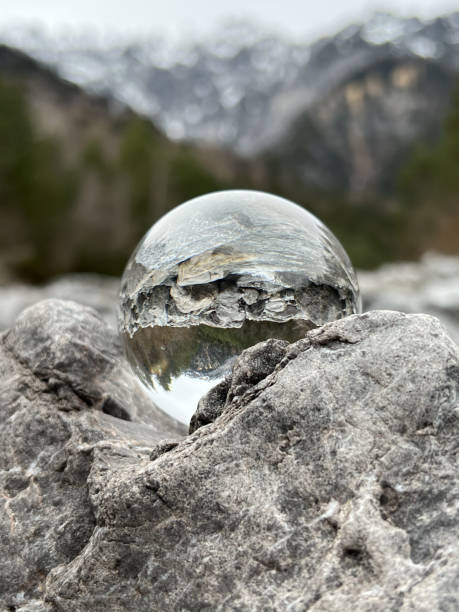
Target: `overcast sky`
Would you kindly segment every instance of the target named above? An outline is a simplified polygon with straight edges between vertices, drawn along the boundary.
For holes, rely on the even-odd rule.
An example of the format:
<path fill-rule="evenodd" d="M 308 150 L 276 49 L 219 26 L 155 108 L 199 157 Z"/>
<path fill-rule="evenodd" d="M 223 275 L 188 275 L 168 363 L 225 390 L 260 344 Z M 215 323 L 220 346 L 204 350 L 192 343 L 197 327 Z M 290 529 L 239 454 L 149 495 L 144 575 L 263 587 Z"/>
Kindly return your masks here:
<path fill-rule="evenodd" d="M 176 38 L 189 35 L 196 37 L 210 30 L 229 16 L 250 17 L 252 21 L 292 34 L 298 37 L 310 39 L 325 34 L 333 34 L 335 30 L 352 22 L 363 20 L 376 10 L 384 10 L 403 15 L 415 15 L 429 17 L 459 9 L 459 0 L 321 0 L 188 0 L 107 0 L 0 0 L 0 26 L 19 20 L 38 21 L 53 29 L 71 26 L 91 27 L 104 33 L 115 31 L 130 34 L 158 31 L 169 37 Z"/>

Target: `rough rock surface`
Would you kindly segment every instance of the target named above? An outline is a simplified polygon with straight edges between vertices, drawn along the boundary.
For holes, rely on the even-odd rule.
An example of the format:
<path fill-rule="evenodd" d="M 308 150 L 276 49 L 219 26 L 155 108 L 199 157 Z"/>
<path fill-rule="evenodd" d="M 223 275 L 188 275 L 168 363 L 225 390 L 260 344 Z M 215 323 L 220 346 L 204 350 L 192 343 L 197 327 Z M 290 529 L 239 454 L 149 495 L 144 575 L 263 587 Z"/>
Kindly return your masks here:
<path fill-rule="evenodd" d="M 115 333 L 93 310 L 72 302 L 47 300 L 25 310 L 12 329 L 0 336 L 0 485 L 2 504 L 0 516 L 0 610 L 44 610 L 45 581 L 53 567 L 71 562 L 85 547 L 97 523 L 87 484 L 95 448 L 109 447 L 111 455 L 122 461 L 124 456 L 148 457 L 152 447 L 167 436 L 182 436 L 182 426 L 152 406 L 150 399 L 121 358 L 121 350 Z M 41 601 L 41 607 L 20 607 L 23 602 Z"/>
<path fill-rule="evenodd" d="M 274 343 L 254 347 L 240 357 L 225 387 L 201 403 L 202 417 L 192 434 L 182 438 L 179 426 L 147 405 L 117 357 L 119 349 L 102 322 L 91 310 L 69 303 L 52 301 L 30 308 L 0 340 L 1 381 L 0 480 L 2 488 L 0 583 L 2 609 L 19 612 L 46 611 L 256 610 L 369 611 L 456 611 L 459 579 L 457 445 L 459 351 L 435 318 L 381 311 L 352 316 L 311 331 L 296 344 Z M 108 397 L 130 421 L 102 412 Z"/>

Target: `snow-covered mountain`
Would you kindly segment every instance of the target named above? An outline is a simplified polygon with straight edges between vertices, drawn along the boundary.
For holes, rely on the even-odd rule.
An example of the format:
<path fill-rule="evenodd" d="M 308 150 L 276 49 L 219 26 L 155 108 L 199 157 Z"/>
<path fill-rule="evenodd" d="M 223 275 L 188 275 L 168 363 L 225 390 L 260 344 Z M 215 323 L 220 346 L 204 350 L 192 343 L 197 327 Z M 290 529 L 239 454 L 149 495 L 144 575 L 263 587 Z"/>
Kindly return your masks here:
<path fill-rule="evenodd" d="M 364 25 L 352 25 L 335 35 L 310 44 L 289 40 L 277 34 L 267 34 L 246 23 L 230 23 L 206 40 L 173 47 L 157 36 L 137 41 L 102 40 L 85 33 L 64 36 L 52 35 L 34 28 L 16 27 L 0 32 L 0 41 L 22 49 L 37 59 L 56 68 L 63 77 L 96 92 L 112 96 L 151 118 L 172 138 L 198 140 L 217 145 L 229 146 L 240 153 L 251 154 L 266 149 L 283 138 L 296 118 L 354 75 L 384 60 L 393 59 L 425 58 L 447 70 L 459 70 L 459 12 L 429 21 L 378 14 Z"/>

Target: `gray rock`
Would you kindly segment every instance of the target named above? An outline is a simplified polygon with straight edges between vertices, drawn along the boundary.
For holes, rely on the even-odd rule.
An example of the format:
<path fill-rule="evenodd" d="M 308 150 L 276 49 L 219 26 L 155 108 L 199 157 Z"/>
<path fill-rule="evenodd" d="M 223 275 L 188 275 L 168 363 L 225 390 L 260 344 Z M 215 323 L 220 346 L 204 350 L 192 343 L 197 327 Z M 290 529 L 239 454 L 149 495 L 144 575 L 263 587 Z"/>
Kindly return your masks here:
<path fill-rule="evenodd" d="M 459 257 L 442 255 L 435 253 L 426 253 L 419 262 L 402 262 L 387 264 L 374 271 L 360 271 L 358 276 L 363 298 L 365 310 L 384 309 L 396 310 L 411 313 L 428 313 L 439 318 L 453 339 L 459 344 Z"/>
<path fill-rule="evenodd" d="M 8 284 L 0 287 L 0 331 L 11 327 L 22 310 L 42 300 L 51 298 L 67 300 L 73 300 L 96 309 L 105 320 L 115 328 L 117 324 L 117 307 L 119 287 L 119 278 L 92 274 L 70 274 L 59 277 L 42 286 L 35 286 L 18 283 Z"/>
<path fill-rule="evenodd" d="M 311 331 L 296 344 L 255 346 L 238 359 L 224 389 L 207 400 L 206 424 L 196 418 L 195 431 L 186 437 L 169 417 L 159 416 L 141 395 L 133 399 L 134 380 L 117 401 L 132 421 L 109 416 L 101 410 L 101 397 L 120 386 L 116 343 L 95 313 L 74 304 L 51 302 L 31 308 L 2 339 L 0 348 L 2 425 L 0 444 L 0 474 L 4 509 L 0 516 L 2 551 L 0 569 L 3 604 L 24 611 L 278 610 L 436 611 L 457 609 L 459 579 L 457 445 L 459 351 L 434 317 L 380 311 L 352 316 Z"/>
<path fill-rule="evenodd" d="M 88 493 L 87 481 L 95 448 L 110 448 L 122 463 L 124 457 L 148 457 L 152 447 L 166 437 L 179 437 L 184 433 L 183 427 L 153 406 L 148 394 L 134 377 L 122 357 L 116 333 L 93 310 L 72 302 L 49 300 L 25 310 L 12 329 L 0 337 L 0 485 L 2 496 L 2 511 L 0 515 L 1 550 L 0 567 L 0 609 L 42 610 L 46 579 L 50 571 L 60 564 L 69 562 L 84 549 L 95 528 L 94 512 Z"/>
<path fill-rule="evenodd" d="M 191 419 L 189 431 L 193 433 L 198 428 L 215 420 L 222 413 L 227 402 L 239 396 L 265 378 L 272 372 L 285 355 L 287 351 L 288 344 L 285 340 L 269 339 L 246 350 L 238 357 L 232 369 L 231 375 L 215 386 L 201 399 L 195 412 Z"/>

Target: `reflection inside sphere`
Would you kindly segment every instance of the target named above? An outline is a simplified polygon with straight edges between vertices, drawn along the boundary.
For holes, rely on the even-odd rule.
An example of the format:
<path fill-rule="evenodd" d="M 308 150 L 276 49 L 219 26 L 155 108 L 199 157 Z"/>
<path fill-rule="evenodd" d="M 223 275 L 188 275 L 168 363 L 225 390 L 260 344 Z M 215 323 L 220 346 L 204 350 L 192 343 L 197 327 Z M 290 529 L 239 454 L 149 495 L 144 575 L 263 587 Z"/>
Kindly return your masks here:
<path fill-rule="evenodd" d="M 130 258 L 122 279 L 120 328 L 129 361 L 137 374 L 150 389 L 158 406 L 179 420 L 188 422 L 196 407 L 197 399 L 229 373 L 233 359 L 246 348 L 269 338 L 280 338 L 291 342 L 303 337 L 310 328 L 360 311 L 360 296 L 355 273 L 344 249 L 326 226 L 304 209 L 280 197 L 256 191 L 224 191 L 209 194 L 189 201 L 173 210 L 152 226 Z"/>

